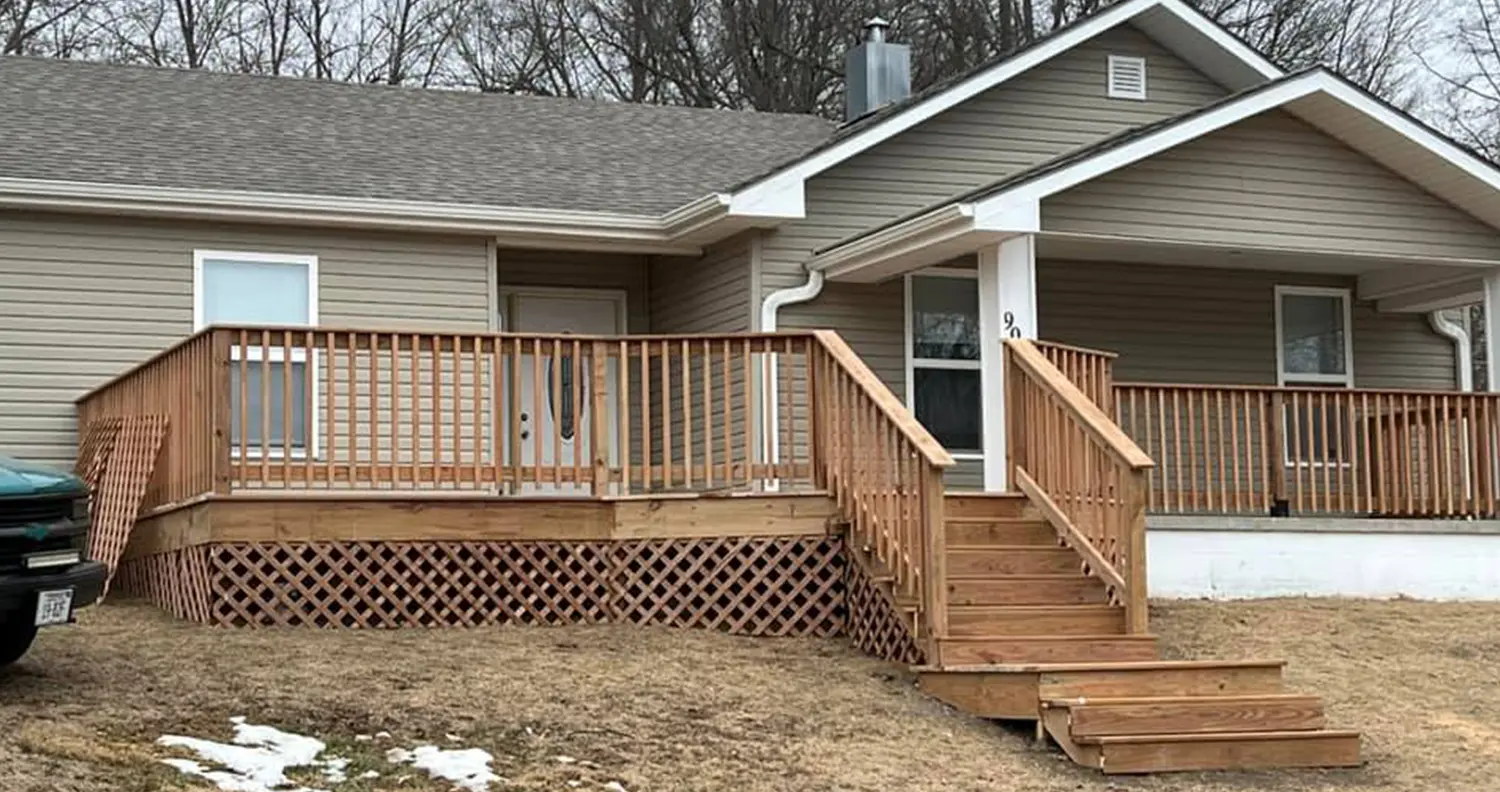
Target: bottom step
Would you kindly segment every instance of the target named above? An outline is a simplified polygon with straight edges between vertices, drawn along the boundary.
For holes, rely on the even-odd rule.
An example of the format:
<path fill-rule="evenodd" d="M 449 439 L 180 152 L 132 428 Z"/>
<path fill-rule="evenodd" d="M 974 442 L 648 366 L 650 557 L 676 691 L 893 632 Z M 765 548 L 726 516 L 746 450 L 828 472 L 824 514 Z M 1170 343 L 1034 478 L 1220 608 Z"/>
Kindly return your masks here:
<path fill-rule="evenodd" d="M 1360 736 L 1357 731 L 1318 731 L 1258 732 L 1202 734 L 1164 734 L 1077 738 L 1078 745 L 1097 755 L 1098 769 L 1110 774 L 1180 771 L 1326 767 L 1351 767 L 1360 765 Z"/>
<path fill-rule="evenodd" d="M 1146 635 L 1076 635 L 1072 636 L 954 636 L 938 640 L 937 666 L 964 666 L 988 664 L 1154 661 L 1158 656 L 1155 637 Z"/>

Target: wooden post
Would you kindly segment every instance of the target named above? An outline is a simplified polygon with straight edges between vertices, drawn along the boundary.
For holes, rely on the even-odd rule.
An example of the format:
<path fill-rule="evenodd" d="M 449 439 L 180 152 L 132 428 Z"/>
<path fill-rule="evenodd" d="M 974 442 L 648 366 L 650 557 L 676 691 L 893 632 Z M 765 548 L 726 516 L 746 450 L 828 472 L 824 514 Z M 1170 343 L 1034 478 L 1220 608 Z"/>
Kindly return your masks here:
<path fill-rule="evenodd" d="M 1145 484 L 1146 472 L 1141 469 L 1127 472 L 1123 479 L 1128 482 L 1128 491 L 1123 499 L 1126 505 L 1125 516 L 1127 520 L 1129 568 L 1125 573 L 1128 589 L 1128 600 L 1126 608 L 1127 632 L 1133 635 L 1147 634 L 1149 630 Z"/>
<path fill-rule="evenodd" d="M 210 400 L 212 455 L 210 462 L 212 490 L 216 495 L 227 495 L 230 491 L 231 448 L 231 422 L 232 410 L 230 380 L 231 331 L 224 329 L 212 330 Z"/>
<path fill-rule="evenodd" d="M 591 492 L 595 498 L 603 497 L 607 492 L 609 481 L 609 428 L 607 418 L 608 403 L 607 358 L 606 343 L 599 341 L 593 341 L 591 351 L 590 406 L 591 422 L 590 447 L 593 463 Z"/>
<path fill-rule="evenodd" d="M 807 434 L 809 445 L 808 457 L 813 485 L 820 490 L 828 487 L 824 456 L 825 449 L 821 436 L 824 420 L 820 413 L 822 406 L 820 402 L 822 384 L 818 372 L 822 349 L 820 341 L 814 337 L 805 338 L 806 407 L 808 419 L 808 429 Z"/>
<path fill-rule="evenodd" d="M 927 540 L 923 543 L 926 559 L 923 571 L 925 577 L 927 621 L 931 632 L 929 658 L 938 657 L 936 641 L 948 636 L 946 557 L 946 544 L 944 502 L 945 493 L 942 468 L 924 464 L 923 490 L 924 510 L 922 525 Z"/>
<path fill-rule="evenodd" d="M 1271 403 L 1269 448 L 1266 461 L 1267 467 L 1267 480 L 1271 489 L 1271 497 L 1273 510 L 1278 502 L 1285 501 L 1287 497 L 1285 475 L 1286 466 L 1285 439 L 1285 408 L 1282 391 L 1278 390 L 1273 393 Z"/>

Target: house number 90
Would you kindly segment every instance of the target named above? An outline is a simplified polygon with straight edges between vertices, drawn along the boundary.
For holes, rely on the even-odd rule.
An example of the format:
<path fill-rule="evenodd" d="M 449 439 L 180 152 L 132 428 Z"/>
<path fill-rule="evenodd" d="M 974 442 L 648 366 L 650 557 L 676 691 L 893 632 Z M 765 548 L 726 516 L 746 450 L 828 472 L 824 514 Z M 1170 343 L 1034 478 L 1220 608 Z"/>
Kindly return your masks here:
<path fill-rule="evenodd" d="M 1020 328 L 1016 326 L 1015 317 L 1014 313 L 1007 311 L 1003 315 L 1005 334 L 1011 338 L 1022 338 L 1022 332 Z"/>

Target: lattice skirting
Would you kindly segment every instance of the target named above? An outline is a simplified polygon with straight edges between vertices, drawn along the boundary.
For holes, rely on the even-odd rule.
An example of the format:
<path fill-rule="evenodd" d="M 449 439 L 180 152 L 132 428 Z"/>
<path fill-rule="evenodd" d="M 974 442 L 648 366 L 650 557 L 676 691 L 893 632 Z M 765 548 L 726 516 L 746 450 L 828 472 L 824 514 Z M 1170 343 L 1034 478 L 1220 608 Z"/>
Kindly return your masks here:
<path fill-rule="evenodd" d="M 468 626 L 500 623 L 559 624 L 616 622 L 706 628 L 757 636 L 832 636 L 845 631 L 844 560 L 838 538 L 789 537 L 589 542 L 353 542 L 213 544 L 126 561 L 118 581 L 123 590 L 149 598 L 180 617 L 225 626 L 273 625 L 338 627 Z"/>
<path fill-rule="evenodd" d="M 922 664 L 924 655 L 913 632 L 909 617 L 905 618 L 886 588 L 872 580 L 859 562 L 850 560 L 845 564 L 845 587 L 848 610 L 846 629 L 851 641 L 862 651 L 889 661 L 911 665 Z"/>

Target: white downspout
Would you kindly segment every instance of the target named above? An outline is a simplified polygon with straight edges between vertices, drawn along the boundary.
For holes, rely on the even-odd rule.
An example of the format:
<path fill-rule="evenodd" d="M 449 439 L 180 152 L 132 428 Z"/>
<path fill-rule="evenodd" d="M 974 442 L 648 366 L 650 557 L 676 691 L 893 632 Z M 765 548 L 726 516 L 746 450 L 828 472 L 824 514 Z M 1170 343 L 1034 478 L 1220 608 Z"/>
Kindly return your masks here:
<path fill-rule="evenodd" d="M 766 356 L 762 377 L 764 384 L 762 388 L 761 420 L 762 432 L 762 458 L 769 464 L 779 464 L 779 416 L 777 412 L 779 372 L 775 353 Z M 805 282 L 801 285 L 777 290 L 764 297 L 761 307 L 760 332 L 775 332 L 778 327 L 778 315 L 781 307 L 811 301 L 819 295 L 825 282 L 824 272 L 820 271 L 809 271 Z M 776 482 L 768 482 L 767 489 L 777 489 Z"/>
<path fill-rule="evenodd" d="M 1434 332 L 1448 339 L 1454 344 L 1456 380 L 1460 391 L 1469 392 L 1474 390 L 1472 372 L 1471 341 L 1467 328 L 1446 315 L 1443 310 L 1433 310 L 1428 315 L 1429 323 Z"/>
<path fill-rule="evenodd" d="M 1456 380 L 1460 391 L 1467 392 L 1473 391 L 1471 344 L 1470 336 L 1466 327 L 1445 314 L 1444 309 L 1430 311 L 1427 318 L 1433 331 L 1454 343 Z M 1464 487 L 1466 495 L 1472 496 L 1473 492 L 1470 477 L 1471 466 L 1469 457 L 1473 450 L 1468 448 L 1469 433 L 1461 426 L 1461 445 L 1464 450 Z"/>

